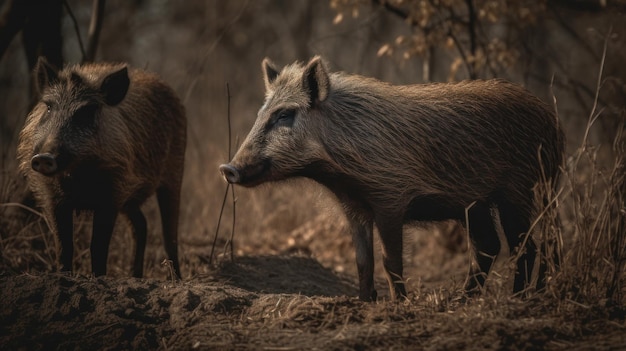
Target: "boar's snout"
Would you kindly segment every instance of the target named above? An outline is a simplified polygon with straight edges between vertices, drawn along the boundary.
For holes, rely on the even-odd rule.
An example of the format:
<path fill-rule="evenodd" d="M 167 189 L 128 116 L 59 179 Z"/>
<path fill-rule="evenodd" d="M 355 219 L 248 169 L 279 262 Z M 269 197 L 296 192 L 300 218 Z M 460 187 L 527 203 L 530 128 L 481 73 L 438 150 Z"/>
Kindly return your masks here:
<path fill-rule="evenodd" d="M 36 154 L 31 160 L 31 165 L 32 169 L 44 175 L 49 176 L 53 174 L 58 170 L 58 166 L 57 161 L 55 156 L 49 153 L 45 153 L 41 154 Z"/>
<path fill-rule="evenodd" d="M 220 165 L 219 169 L 222 174 L 224 178 L 228 183 L 235 184 L 239 183 L 241 181 L 241 177 L 240 173 L 238 169 L 229 164 L 223 164 L 221 165 Z"/>

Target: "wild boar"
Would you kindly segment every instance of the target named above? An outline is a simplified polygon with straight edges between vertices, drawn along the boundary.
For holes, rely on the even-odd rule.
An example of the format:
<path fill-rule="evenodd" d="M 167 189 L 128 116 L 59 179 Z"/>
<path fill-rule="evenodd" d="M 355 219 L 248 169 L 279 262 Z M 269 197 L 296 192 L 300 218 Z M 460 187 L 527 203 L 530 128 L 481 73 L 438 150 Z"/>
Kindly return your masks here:
<path fill-rule="evenodd" d="M 106 274 L 109 244 L 118 214 L 123 214 L 130 220 L 135 240 L 134 276 L 141 277 L 147 236 L 147 223 L 140 207 L 150 196 L 156 193 L 161 215 L 165 249 L 177 276 L 181 276 L 178 257 L 178 238 L 179 202 L 186 144 L 186 121 L 185 110 L 173 90 L 154 74 L 137 69 L 131 69 L 125 64 L 99 63 L 69 66 L 59 71 L 40 58 L 35 70 L 40 99 L 28 116 L 20 135 L 18 150 L 19 168 L 60 241 L 62 270 L 72 271 L 73 257 L 73 211 L 93 211 L 93 230 L 90 250 L 93 275 L 99 276 Z"/>
<path fill-rule="evenodd" d="M 533 240 L 524 240 L 539 206 L 535 201 L 533 189 L 538 183 L 556 181 L 563 156 L 564 138 L 556 116 L 549 107 L 522 87 L 502 80 L 479 80 L 456 83 L 397 86 L 362 76 L 329 72 L 321 57 L 315 57 L 306 64 L 295 63 L 278 70 L 267 58 L 262 63 L 266 92 L 265 101 L 250 132 L 229 164 L 220 165 L 220 171 L 229 183 L 250 187 L 269 181 L 278 181 L 294 177 L 307 177 L 327 187 L 340 202 L 350 223 L 356 254 L 361 299 L 368 301 L 378 297 L 373 282 L 373 227 L 375 223 L 381 240 L 384 266 L 393 298 L 406 295 L 402 275 L 403 225 L 408 222 L 424 223 L 452 219 L 470 224 L 468 230 L 477 263 L 471 270 L 465 288 L 469 294 L 480 290 L 501 247 L 495 222 L 498 217 L 511 249 L 524 243 L 514 282 L 514 292 L 520 292 L 528 286 L 538 247 Z"/>

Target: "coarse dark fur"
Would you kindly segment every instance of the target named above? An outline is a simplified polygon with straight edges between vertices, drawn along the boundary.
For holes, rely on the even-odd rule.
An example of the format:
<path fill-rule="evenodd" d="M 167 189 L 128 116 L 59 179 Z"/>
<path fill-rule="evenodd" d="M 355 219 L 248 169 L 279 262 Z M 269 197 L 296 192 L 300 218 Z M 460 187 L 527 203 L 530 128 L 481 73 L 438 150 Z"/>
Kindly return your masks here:
<path fill-rule="evenodd" d="M 219 167 L 228 182 L 248 186 L 295 177 L 309 177 L 330 189 L 342 204 L 350 223 L 356 252 L 360 284 L 360 298 L 366 300 L 377 299 L 373 281 L 373 224 L 378 228 L 382 244 L 384 266 L 393 296 L 406 296 L 402 275 L 402 226 L 409 221 L 423 222 L 456 219 L 468 224 L 477 263 L 471 271 L 466 284 L 467 293 L 480 290 L 500 248 L 495 215 L 497 211 L 510 248 L 515 248 L 525 241 L 513 287 L 516 292 L 524 290 L 529 284 L 537 249 L 533 240 L 524 240 L 539 205 L 535 203 L 533 188 L 544 180 L 552 184 L 556 181 L 562 161 L 564 138 L 556 116 L 548 107 L 522 87 L 500 80 L 479 80 L 448 84 L 397 86 L 361 76 L 329 72 L 318 56 L 305 65 L 296 63 L 278 70 L 266 59 L 263 63 L 266 87 L 266 98 L 251 131 L 230 163 Z"/>
<path fill-rule="evenodd" d="M 19 168 L 60 240 L 62 269 L 71 271 L 73 256 L 73 211 L 93 211 L 93 231 L 91 243 L 91 259 L 93 272 L 96 276 L 105 274 L 109 245 L 116 219 L 120 213 L 127 216 L 132 226 L 136 244 L 133 274 L 137 277 L 143 276 L 143 261 L 147 235 L 147 223 L 140 207 L 150 196 L 156 193 L 161 214 L 165 248 L 176 274 L 180 277 L 177 242 L 180 192 L 186 144 L 186 120 L 184 108 L 172 90 L 155 75 L 138 69 L 130 69 L 124 64 L 100 63 L 70 66 L 58 71 L 41 58 L 35 70 L 41 99 L 29 114 L 20 135 L 18 150 Z"/>

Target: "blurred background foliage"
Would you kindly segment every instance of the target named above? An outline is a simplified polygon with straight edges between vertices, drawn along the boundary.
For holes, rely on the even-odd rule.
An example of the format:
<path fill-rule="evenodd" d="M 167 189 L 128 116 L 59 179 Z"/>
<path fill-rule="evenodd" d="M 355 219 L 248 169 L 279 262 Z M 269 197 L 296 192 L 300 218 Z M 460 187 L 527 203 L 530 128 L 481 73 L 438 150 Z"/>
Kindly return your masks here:
<path fill-rule="evenodd" d="M 293 1 L 279 0 L 190 1 L 182 3 L 164 0 L 96 0 L 92 2 L 73 0 L 3 0 L 0 24 L 0 90 L 0 113 L 12 116 L 3 119 L 0 129 L 5 140 L 10 139 L 28 109 L 25 79 L 37 55 L 44 54 L 57 64 L 79 62 L 86 59 L 124 61 L 156 71 L 172 83 L 187 101 L 191 115 L 207 115 L 205 109 L 223 108 L 225 82 L 231 83 L 238 105 L 254 110 L 261 94 L 259 61 L 268 55 L 281 64 L 307 59 L 316 54 L 324 55 L 333 69 L 368 75 L 400 84 L 499 77 L 522 83 L 550 104 L 556 95 L 561 116 L 574 131 L 586 123 L 586 114 L 593 103 L 604 44 L 608 43 L 600 100 L 610 113 L 600 121 L 608 135 L 616 129 L 626 96 L 623 64 L 626 60 L 625 23 L 626 0 L 366 0 Z M 90 48 L 92 10 L 101 6 L 101 33 Z M 246 117 L 233 119 L 249 125 L 253 115 L 246 111 Z M 224 118 L 210 118 L 222 122 Z"/>
<path fill-rule="evenodd" d="M 331 6 L 336 12 L 334 24 L 342 23 L 346 18 L 361 18 L 363 12 L 373 8 L 394 17 L 406 27 L 407 33 L 391 34 L 378 50 L 376 55 L 421 66 L 421 81 L 452 81 L 467 79 L 502 77 L 523 84 L 550 103 L 552 93 L 559 98 L 559 108 L 574 130 L 580 127 L 580 121 L 590 109 L 595 97 L 600 64 L 603 59 L 603 44 L 608 44 L 605 71 L 601 84 L 602 104 L 610 110 L 603 122 L 605 137 L 611 138 L 623 112 L 626 95 L 624 70 L 618 65 L 626 56 L 623 45 L 626 26 L 623 22 L 626 5 L 625 1 L 489 0 L 331 0 Z"/>

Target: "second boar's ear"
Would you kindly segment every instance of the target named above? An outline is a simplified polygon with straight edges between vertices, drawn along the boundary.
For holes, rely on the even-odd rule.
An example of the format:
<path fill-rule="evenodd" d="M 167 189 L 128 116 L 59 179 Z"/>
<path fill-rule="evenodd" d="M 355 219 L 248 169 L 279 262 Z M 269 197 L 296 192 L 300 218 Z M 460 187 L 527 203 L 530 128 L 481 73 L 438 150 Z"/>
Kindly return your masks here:
<path fill-rule="evenodd" d="M 327 70 L 320 56 L 316 56 L 310 60 L 304 70 L 303 77 L 303 88 L 309 93 L 310 97 L 311 105 L 313 105 L 317 102 L 322 102 L 327 98 L 330 90 L 330 82 Z"/>
<path fill-rule="evenodd" d="M 41 95 L 44 89 L 58 81 L 58 72 L 57 68 L 48 63 L 48 62 L 44 56 L 40 56 L 35 66 L 36 85 L 39 95 Z"/>
<path fill-rule="evenodd" d="M 270 90 L 271 85 L 279 74 L 279 71 L 274 64 L 270 59 L 266 57 L 262 62 L 262 68 L 264 76 L 264 79 L 266 90 Z"/>
<path fill-rule="evenodd" d="M 125 97 L 127 93 L 130 84 L 130 80 L 128 74 L 128 70 L 126 66 L 112 73 L 105 77 L 101 85 L 100 89 L 105 99 L 106 104 L 113 106 L 119 104 Z"/>

